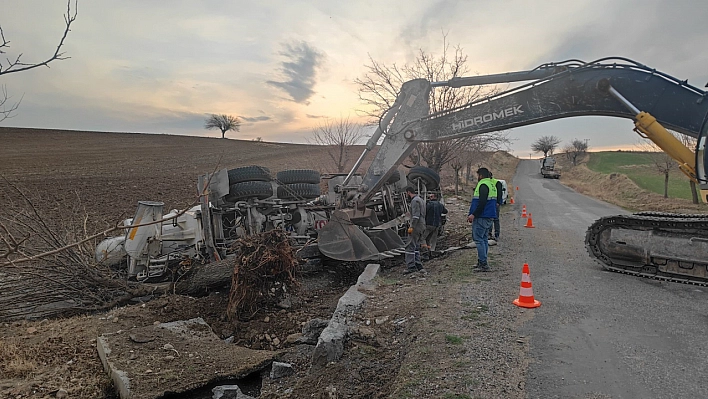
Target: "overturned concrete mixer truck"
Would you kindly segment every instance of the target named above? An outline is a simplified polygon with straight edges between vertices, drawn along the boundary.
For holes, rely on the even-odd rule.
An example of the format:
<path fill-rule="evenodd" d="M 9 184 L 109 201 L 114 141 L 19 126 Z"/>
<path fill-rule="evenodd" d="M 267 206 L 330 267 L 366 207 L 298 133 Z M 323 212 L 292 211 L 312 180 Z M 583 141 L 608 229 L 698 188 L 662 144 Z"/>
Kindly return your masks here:
<path fill-rule="evenodd" d="M 342 200 L 339 188 L 346 177 L 342 175 L 322 175 L 316 170 L 294 169 L 272 173 L 268 168 L 252 165 L 200 176 L 197 183 L 200 194 L 200 204 L 188 209 L 165 212 L 163 202 L 140 201 L 135 216 L 122 222 L 124 226 L 135 226 L 126 229 L 126 234 L 104 240 L 96 248 L 96 261 L 109 266 L 127 268 L 128 278 L 140 280 L 159 279 L 171 268 L 186 261 L 205 263 L 228 257 L 231 244 L 238 239 L 273 229 L 282 229 L 287 231 L 301 258 L 311 261 L 321 258 L 317 243 L 318 233 L 328 222 Z M 404 196 L 407 184 L 415 185 L 421 192 L 439 192 L 439 175 L 428 167 L 416 166 L 406 171 L 395 171 L 368 204 L 378 222 L 388 222 L 383 228 L 379 227 L 379 248 L 373 253 L 368 247 L 365 254 L 355 250 L 350 254 L 333 255 L 340 260 L 385 259 L 403 254 L 403 242 L 398 234 L 405 236 L 407 228 L 405 216 L 409 206 Z M 361 184 L 362 176 L 353 175 L 350 184 Z M 321 182 L 327 186 L 326 192 L 321 194 Z"/>

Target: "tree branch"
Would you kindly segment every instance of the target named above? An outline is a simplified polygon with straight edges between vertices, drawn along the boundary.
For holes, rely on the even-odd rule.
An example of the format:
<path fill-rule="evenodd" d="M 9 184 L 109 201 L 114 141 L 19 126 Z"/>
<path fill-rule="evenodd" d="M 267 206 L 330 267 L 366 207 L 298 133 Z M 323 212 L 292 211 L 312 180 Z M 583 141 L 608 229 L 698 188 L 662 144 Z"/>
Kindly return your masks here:
<path fill-rule="evenodd" d="M 71 24 L 76 20 L 77 14 L 77 1 L 75 0 L 74 11 L 72 15 L 71 10 L 71 0 L 67 0 L 67 12 L 64 16 L 65 24 L 66 25 L 61 39 L 55 50 L 54 54 L 44 61 L 36 63 L 24 63 L 21 61 L 22 53 L 19 54 L 14 61 L 7 59 L 8 66 L 4 68 L 1 62 L 0 65 L 0 75 L 25 71 L 42 66 L 48 66 L 49 63 L 56 60 L 64 60 L 70 58 L 64 56 L 65 53 L 61 51 L 68 33 L 69 33 Z M 5 38 L 0 28 L 0 39 L 2 42 L 0 45 L 0 49 L 9 47 L 9 43 Z M 4 51 L 0 51 L 0 53 L 4 53 Z"/>
<path fill-rule="evenodd" d="M 10 106 L 6 105 L 10 98 L 7 92 L 6 86 L 4 84 L 1 89 L 0 100 L 0 122 L 4 121 L 4 120 L 13 117 L 12 113 L 18 109 L 21 102 L 22 98 L 17 102 Z"/>

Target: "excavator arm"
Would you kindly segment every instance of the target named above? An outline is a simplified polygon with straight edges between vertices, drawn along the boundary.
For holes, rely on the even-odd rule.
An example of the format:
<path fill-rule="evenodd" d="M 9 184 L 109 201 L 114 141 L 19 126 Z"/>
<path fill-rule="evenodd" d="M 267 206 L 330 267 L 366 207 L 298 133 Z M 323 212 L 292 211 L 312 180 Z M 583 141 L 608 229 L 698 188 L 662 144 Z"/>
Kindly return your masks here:
<path fill-rule="evenodd" d="M 320 249 L 325 255 L 341 260 L 358 260 L 376 257 L 376 253 L 399 246 L 401 241 L 374 239 L 376 246 L 371 241 L 372 231 L 362 232 L 356 225 L 374 228 L 379 222 L 366 205 L 419 143 L 449 140 L 509 129 L 556 119 L 590 115 L 626 118 L 635 120 L 636 130 L 651 140 L 679 162 L 681 170 L 700 185 L 702 199 L 708 203 L 707 156 L 705 148 L 708 131 L 708 100 L 704 91 L 668 75 L 624 58 L 610 58 L 588 63 L 575 60 L 543 65 L 531 71 L 461 78 L 443 82 L 432 82 L 422 79 L 412 80 L 404 84 L 393 106 L 382 118 L 378 128 L 344 183 L 341 210 L 319 235 Z M 521 81 L 530 82 L 456 108 L 430 114 L 428 101 L 432 88 L 442 86 L 459 87 Z M 346 186 L 367 153 L 383 134 L 384 140 L 359 186 Z M 699 140 L 695 154 L 665 129 L 668 128 Z M 352 241 L 358 249 L 349 251 Z M 347 257 L 337 257 L 346 252 Z"/>
<path fill-rule="evenodd" d="M 622 63 L 607 63 L 602 60 L 591 63 L 563 63 L 540 67 L 533 71 L 455 79 L 445 82 L 428 83 L 424 79 L 405 83 L 399 96 L 399 113 L 386 133 L 386 137 L 364 178 L 359 205 L 366 203 L 400 162 L 421 142 L 433 142 L 473 136 L 563 118 L 594 115 L 625 118 L 635 120 L 637 128 L 682 165 L 682 169 L 694 180 L 700 178 L 702 186 L 707 184 L 705 170 L 697 176 L 695 168 L 697 162 L 693 153 L 661 126 L 695 138 L 705 134 L 708 103 L 705 92 L 682 81 L 637 63 L 629 61 Z M 452 109 L 428 115 L 427 108 L 419 103 L 427 100 L 431 87 L 444 86 L 459 87 L 473 85 L 517 81 L 524 77 L 532 78 L 542 75 L 546 76 L 510 90 Z"/>

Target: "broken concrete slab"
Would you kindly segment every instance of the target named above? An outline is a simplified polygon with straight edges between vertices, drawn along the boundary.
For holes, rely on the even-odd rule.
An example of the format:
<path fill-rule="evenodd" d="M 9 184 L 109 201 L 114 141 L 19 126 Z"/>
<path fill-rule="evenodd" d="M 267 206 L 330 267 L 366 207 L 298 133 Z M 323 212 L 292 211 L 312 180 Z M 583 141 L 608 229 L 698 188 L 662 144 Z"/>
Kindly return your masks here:
<path fill-rule="evenodd" d="M 219 381 L 241 379 L 250 374 L 264 369 L 274 360 L 275 352 L 253 350 L 226 343 L 217 336 L 202 318 L 160 324 L 102 335 L 97 340 L 98 352 L 105 369 L 113 381 L 121 399 L 143 399 L 161 397 L 165 395 L 183 393 Z M 138 340 L 143 342 L 136 342 L 135 337 L 142 337 Z"/>
<path fill-rule="evenodd" d="M 344 342 L 349 331 L 348 320 L 361 306 L 366 296 L 362 291 L 372 290 L 375 286 L 373 280 L 376 276 L 380 268 L 380 264 L 369 264 L 359 277 L 356 284 L 350 287 L 344 295 L 339 299 L 337 307 L 327 326 L 322 332 L 319 337 L 312 356 L 312 368 L 316 369 L 330 362 L 338 360 L 343 355 Z"/>
<path fill-rule="evenodd" d="M 212 399 L 256 399 L 249 395 L 244 394 L 240 389 L 239 385 L 221 385 L 223 386 L 218 386 L 212 389 L 213 394 Z"/>
<path fill-rule="evenodd" d="M 317 318 L 310 320 L 303 326 L 302 331 L 302 336 L 296 342 L 301 343 L 313 345 L 317 343 L 318 339 L 322 332 L 327 326 L 329 324 L 329 320 Z"/>
<path fill-rule="evenodd" d="M 280 362 L 274 361 L 272 364 L 270 375 L 270 379 L 277 379 L 289 376 L 294 374 L 294 370 L 293 366 L 289 363 Z"/>

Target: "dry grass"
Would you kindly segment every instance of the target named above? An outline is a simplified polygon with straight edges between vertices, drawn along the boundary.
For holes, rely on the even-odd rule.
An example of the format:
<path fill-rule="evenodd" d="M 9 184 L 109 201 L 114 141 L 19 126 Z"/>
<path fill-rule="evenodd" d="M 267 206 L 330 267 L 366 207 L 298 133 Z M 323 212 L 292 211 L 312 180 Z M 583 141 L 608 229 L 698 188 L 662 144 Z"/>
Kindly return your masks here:
<path fill-rule="evenodd" d="M 37 370 L 36 352 L 32 351 L 33 347 L 20 347 L 10 340 L 0 340 L 0 365 L 0 378 L 24 378 L 30 376 L 31 373 Z"/>
<path fill-rule="evenodd" d="M 708 213 L 708 204 L 694 204 L 688 200 L 677 198 L 664 198 L 659 194 L 647 191 L 641 188 L 625 175 L 620 173 L 605 174 L 592 171 L 585 166 L 585 161 L 574 167 L 562 156 L 555 157 L 562 166 L 563 174 L 560 181 L 567 186 L 572 188 L 580 193 L 611 203 L 633 212 L 642 211 L 657 211 L 681 213 Z"/>

